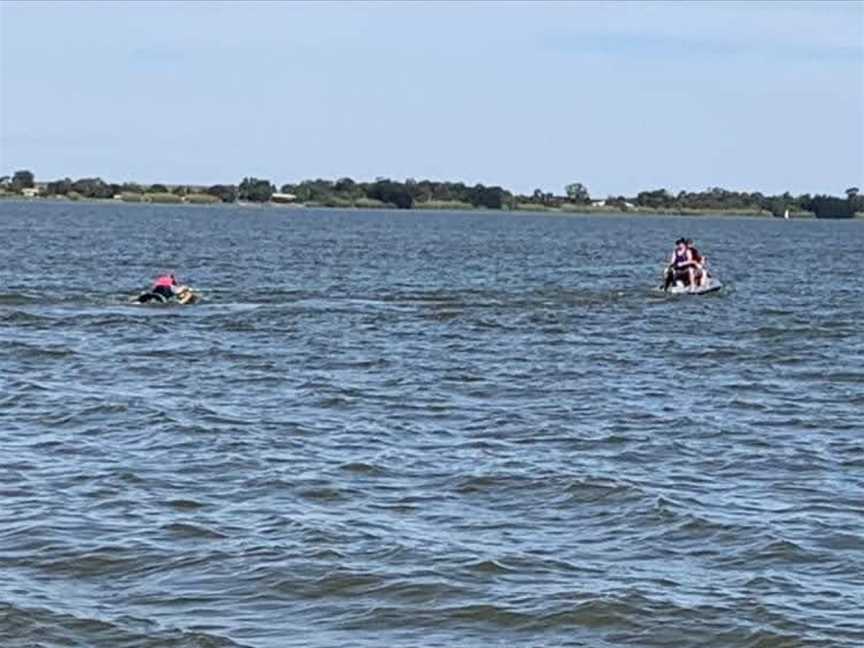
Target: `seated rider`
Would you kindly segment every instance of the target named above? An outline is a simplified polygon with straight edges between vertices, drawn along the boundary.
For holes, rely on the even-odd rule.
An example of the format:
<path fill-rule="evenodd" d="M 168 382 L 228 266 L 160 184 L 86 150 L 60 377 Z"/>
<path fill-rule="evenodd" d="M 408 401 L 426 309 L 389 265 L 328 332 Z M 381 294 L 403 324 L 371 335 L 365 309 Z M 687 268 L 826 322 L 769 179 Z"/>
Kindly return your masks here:
<path fill-rule="evenodd" d="M 698 284 L 701 288 L 707 283 L 708 276 L 707 267 L 707 258 L 702 256 L 694 244 L 692 239 L 687 239 L 686 244 L 691 254 L 693 263 L 695 264 L 695 271 Z"/>
<path fill-rule="evenodd" d="M 172 299 L 178 292 L 178 282 L 174 274 L 170 274 L 161 276 L 156 279 L 150 292 L 160 295 L 166 299 Z"/>

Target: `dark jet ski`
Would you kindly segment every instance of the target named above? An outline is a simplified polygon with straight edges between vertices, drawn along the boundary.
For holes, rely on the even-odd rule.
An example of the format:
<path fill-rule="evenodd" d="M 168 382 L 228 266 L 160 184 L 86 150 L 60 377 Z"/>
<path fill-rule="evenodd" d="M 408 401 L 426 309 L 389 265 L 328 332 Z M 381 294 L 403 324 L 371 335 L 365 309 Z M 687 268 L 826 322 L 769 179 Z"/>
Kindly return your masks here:
<path fill-rule="evenodd" d="M 147 291 L 131 299 L 132 303 L 141 304 L 169 304 L 190 305 L 199 302 L 201 298 L 200 294 L 196 292 L 187 286 L 180 286 L 175 294 L 170 297 L 166 297 L 162 292 Z"/>

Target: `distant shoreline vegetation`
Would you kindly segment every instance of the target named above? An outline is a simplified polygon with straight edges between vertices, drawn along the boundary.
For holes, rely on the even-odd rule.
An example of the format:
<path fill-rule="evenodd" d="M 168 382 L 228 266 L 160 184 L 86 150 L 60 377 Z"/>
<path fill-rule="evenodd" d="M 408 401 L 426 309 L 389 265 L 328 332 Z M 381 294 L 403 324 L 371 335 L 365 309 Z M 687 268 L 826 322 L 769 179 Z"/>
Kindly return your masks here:
<path fill-rule="evenodd" d="M 592 198 L 583 183 L 573 183 L 566 186 L 562 196 L 536 189 L 531 195 L 520 195 L 498 186 L 408 179 L 402 182 L 380 177 L 373 182 L 359 182 L 349 178 L 334 180 L 317 179 L 284 184 L 278 189 L 270 180 L 248 177 L 237 184 L 217 184 L 208 186 L 123 183 L 110 183 L 98 178 L 65 179 L 38 183 L 30 170 L 18 170 L 13 175 L 0 177 L 0 197 L 86 199 L 175 204 L 212 204 L 241 202 L 257 204 L 278 204 L 313 207 L 378 209 L 382 208 L 444 210 L 458 211 L 478 209 L 492 210 L 603 213 L 695 214 L 720 213 L 755 216 L 837 218 L 851 218 L 864 213 L 864 197 L 856 186 L 847 189 L 845 198 L 823 195 L 772 195 L 732 191 L 717 187 L 698 192 L 681 191 L 677 195 L 663 189 L 640 192 L 633 197 L 611 196 L 604 199 Z"/>

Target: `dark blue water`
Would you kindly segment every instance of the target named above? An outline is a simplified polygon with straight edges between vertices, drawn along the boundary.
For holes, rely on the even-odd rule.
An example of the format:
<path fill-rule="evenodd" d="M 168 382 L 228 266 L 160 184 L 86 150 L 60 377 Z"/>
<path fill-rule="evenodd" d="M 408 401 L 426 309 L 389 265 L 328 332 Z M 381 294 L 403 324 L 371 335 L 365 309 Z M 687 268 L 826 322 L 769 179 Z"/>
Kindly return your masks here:
<path fill-rule="evenodd" d="M 859 275 L 864 232 L 861 222 L 321 211 L 0 202 L 0 645 L 7 647 L 391 647 L 585 646 L 854 647 L 864 642 L 864 303 Z M 667 297 L 655 291 L 664 259 L 678 236 L 693 236 L 727 289 L 714 295 Z M 206 300 L 193 307 L 134 307 L 125 301 L 165 269 L 201 290 Z"/>

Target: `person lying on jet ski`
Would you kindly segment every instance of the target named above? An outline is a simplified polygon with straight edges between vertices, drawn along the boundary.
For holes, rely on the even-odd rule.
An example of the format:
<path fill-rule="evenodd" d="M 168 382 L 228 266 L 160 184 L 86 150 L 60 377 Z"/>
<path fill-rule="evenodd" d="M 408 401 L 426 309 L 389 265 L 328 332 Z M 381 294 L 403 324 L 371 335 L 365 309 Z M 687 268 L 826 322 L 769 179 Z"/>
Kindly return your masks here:
<path fill-rule="evenodd" d="M 156 302 L 163 303 L 175 300 L 182 304 L 193 303 L 197 300 L 198 296 L 187 286 L 180 285 L 174 274 L 169 274 L 158 277 L 154 282 L 150 290 L 139 295 L 133 301 L 140 303 L 145 303 Z"/>
<path fill-rule="evenodd" d="M 687 244 L 687 239 L 681 238 L 675 242 L 675 248 L 670 258 L 670 262 L 667 268 L 665 275 L 664 290 L 668 290 L 669 287 L 679 280 L 683 281 L 687 285 L 693 287 L 696 285 L 695 276 L 697 263 L 693 260 L 693 255 Z"/>
<path fill-rule="evenodd" d="M 157 294 L 168 300 L 174 297 L 179 291 L 179 284 L 174 274 L 172 273 L 165 275 L 159 276 L 155 281 L 151 290 L 152 293 Z"/>

